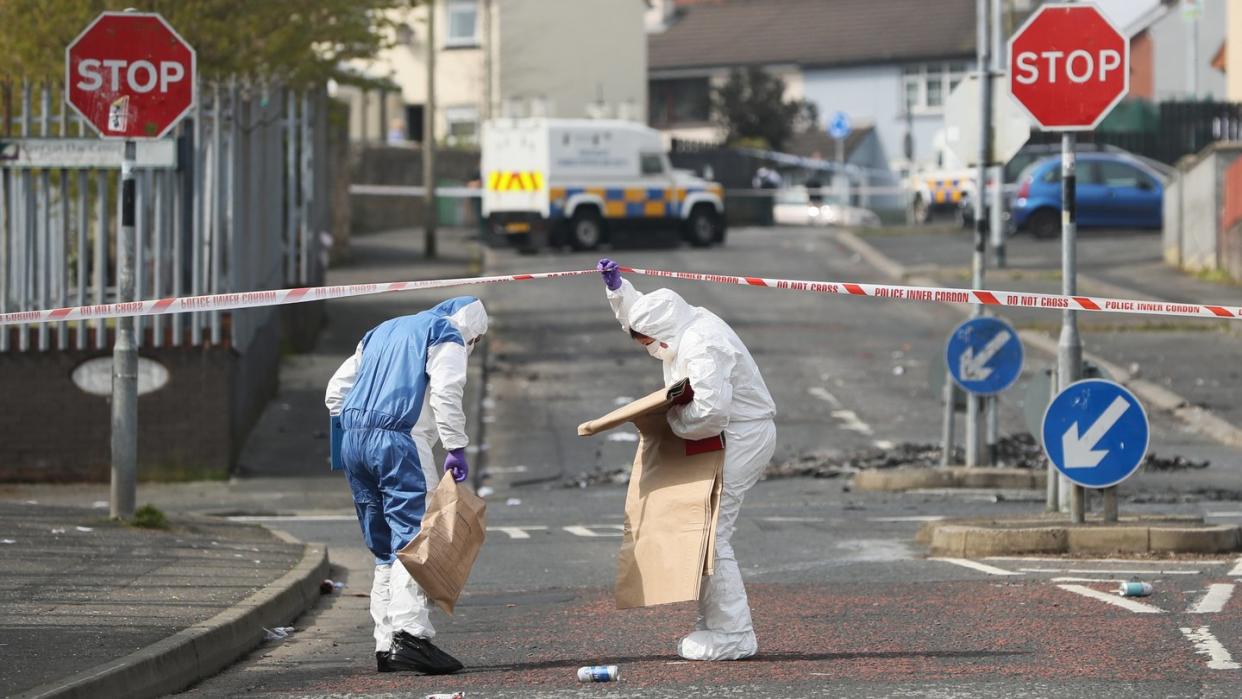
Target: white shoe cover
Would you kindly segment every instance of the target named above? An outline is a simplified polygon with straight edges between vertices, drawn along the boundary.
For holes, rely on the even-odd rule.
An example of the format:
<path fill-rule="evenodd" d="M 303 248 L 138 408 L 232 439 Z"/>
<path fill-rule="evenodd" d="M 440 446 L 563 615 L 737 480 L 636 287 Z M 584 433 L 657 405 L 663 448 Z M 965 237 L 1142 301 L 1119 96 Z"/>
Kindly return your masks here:
<path fill-rule="evenodd" d="M 701 630 L 684 636 L 678 644 L 678 653 L 683 659 L 701 661 L 734 660 L 750 657 L 756 654 L 758 649 L 756 638 L 753 631 L 741 633 L 725 633 Z"/>

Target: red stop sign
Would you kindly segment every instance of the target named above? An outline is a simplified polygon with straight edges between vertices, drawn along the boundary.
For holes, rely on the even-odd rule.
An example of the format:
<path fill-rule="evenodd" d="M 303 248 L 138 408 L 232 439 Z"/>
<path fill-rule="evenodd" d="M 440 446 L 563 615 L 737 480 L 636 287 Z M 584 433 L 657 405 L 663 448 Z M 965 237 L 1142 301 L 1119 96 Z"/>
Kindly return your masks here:
<path fill-rule="evenodd" d="M 1048 4 L 1041 7 L 1009 41 L 1009 82 L 1011 94 L 1041 127 L 1050 130 L 1092 130 L 1127 93 L 1129 88 L 1129 41 L 1093 5 Z"/>
<path fill-rule="evenodd" d="M 196 93 L 195 52 L 160 15 L 152 13 L 122 12 L 105 12 L 95 19 L 66 49 L 66 98 L 70 105 L 105 138 L 157 138 L 166 134 L 194 104 Z"/>

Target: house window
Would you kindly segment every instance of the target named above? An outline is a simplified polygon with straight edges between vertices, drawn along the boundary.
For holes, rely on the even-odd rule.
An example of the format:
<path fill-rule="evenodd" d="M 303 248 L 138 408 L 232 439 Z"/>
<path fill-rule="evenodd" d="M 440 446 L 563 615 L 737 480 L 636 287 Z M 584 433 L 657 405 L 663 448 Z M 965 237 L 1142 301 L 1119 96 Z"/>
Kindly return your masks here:
<path fill-rule="evenodd" d="M 649 124 L 655 127 L 665 127 L 682 124 L 705 123 L 711 119 L 711 99 L 709 79 L 706 77 L 696 78 L 666 79 L 654 80 L 649 83 Z"/>
<path fill-rule="evenodd" d="M 478 140 L 479 120 L 479 110 L 475 107 L 454 107 L 445 109 L 445 118 L 447 125 L 447 135 L 446 142 L 453 146 L 476 144 Z"/>
<path fill-rule="evenodd" d="M 447 0 L 446 4 L 447 16 L 447 33 L 445 41 L 445 47 L 467 47 L 479 45 L 478 28 L 478 0 Z"/>
<path fill-rule="evenodd" d="M 907 66 L 903 71 L 903 95 L 906 112 L 914 113 L 937 113 L 941 111 L 950 93 L 966 75 L 970 65 L 962 61 L 952 63 L 932 63 Z"/>

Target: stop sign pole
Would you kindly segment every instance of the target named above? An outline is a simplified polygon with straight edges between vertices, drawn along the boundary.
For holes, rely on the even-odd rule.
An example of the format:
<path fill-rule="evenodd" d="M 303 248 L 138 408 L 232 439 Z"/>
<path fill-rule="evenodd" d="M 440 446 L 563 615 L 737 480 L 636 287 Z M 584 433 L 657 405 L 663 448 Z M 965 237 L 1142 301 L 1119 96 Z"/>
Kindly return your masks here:
<path fill-rule="evenodd" d="M 1043 129 L 1062 132 L 1061 190 L 1062 194 L 1062 295 L 1076 296 L 1076 244 L 1077 222 L 1076 182 L 1076 132 L 1093 130 L 1129 91 L 1129 41 L 1091 4 L 1056 3 L 1042 5 L 1012 38 L 1009 45 L 1010 93 Z M 1082 378 L 1082 343 L 1075 310 L 1063 310 L 1061 334 L 1058 343 L 1058 391 Z M 1066 499 L 1073 523 L 1085 522 L 1085 493 L 1082 487 L 1061 479 L 1059 493 L 1049 487 L 1049 509 L 1066 509 Z M 1116 488 L 1105 489 L 1104 520 L 1117 521 Z M 1060 475 L 1049 466 L 1050 484 Z"/>
<path fill-rule="evenodd" d="M 117 239 L 117 302 L 135 301 L 134 275 L 136 186 L 135 177 L 136 139 L 156 139 L 168 133 L 193 105 L 196 85 L 194 50 L 157 14 L 130 11 L 101 13 L 66 49 L 66 101 L 104 138 L 124 138 L 121 178 L 122 201 Z M 114 347 L 111 411 L 111 469 L 110 514 L 112 518 L 131 518 L 135 512 L 137 461 L 137 353 L 133 317 L 117 318 Z"/>

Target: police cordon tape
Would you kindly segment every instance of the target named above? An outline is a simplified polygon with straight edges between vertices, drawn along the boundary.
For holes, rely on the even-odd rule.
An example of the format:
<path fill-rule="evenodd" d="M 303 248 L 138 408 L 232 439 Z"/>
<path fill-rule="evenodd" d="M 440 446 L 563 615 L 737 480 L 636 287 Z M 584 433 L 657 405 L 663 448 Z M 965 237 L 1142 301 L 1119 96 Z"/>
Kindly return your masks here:
<path fill-rule="evenodd" d="M 623 273 L 661 278 L 788 290 L 793 291 L 930 303 L 1135 314 L 1224 319 L 1242 319 L 1242 307 L 1137 300 L 1024 292 L 781 279 L 620 267 Z M 433 280 L 328 286 L 230 293 L 14 312 L 0 314 L 0 326 L 210 311 L 222 311 L 407 291 L 438 289 L 584 276 L 598 274 L 597 269 Z"/>

